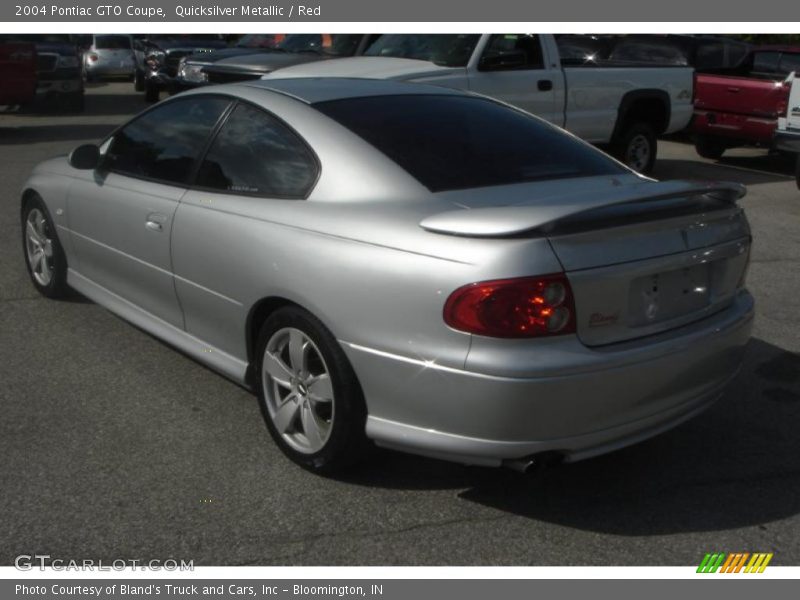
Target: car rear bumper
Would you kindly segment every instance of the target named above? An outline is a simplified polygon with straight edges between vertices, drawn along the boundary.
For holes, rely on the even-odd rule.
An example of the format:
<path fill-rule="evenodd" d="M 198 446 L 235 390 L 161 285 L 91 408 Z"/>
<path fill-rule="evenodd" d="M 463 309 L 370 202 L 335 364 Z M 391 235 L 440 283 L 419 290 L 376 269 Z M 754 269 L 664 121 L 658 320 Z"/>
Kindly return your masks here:
<path fill-rule="evenodd" d="M 779 130 L 775 133 L 773 146 L 778 150 L 796 153 L 800 153 L 800 131 L 783 130 Z"/>
<path fill-rule="evenodd" d="M 743 351 L 751 331 L 754 309 L 752 297 L 743 291 L 728 310 L 665 335 L 599 349 L 588 349 L 575 339 L 563 341 L 574 345 L 577 369 L 565 364 L 551 374 L 541 373 L 531 377 L 500 377 L 438 366 L 431 362 L 390 355 L 353 344 L 343 343 L 364 390 L 368 406 L 367 435 L 381 446 L 463 463 L 493 466 L 545 452 L 556 452 L 573 461 L 604 453 L 656 435 L 694 416 L 718 399 L 740 366 Z"/>
<path fill-rule="evenodd" d="M 762 117 L 696 109 L 692 122 L 692 129 L 693 133 L 728 139 L 733 144 L 759 144 L 769 146 L 772 141 L 777 124 L 777 118 Z"/>

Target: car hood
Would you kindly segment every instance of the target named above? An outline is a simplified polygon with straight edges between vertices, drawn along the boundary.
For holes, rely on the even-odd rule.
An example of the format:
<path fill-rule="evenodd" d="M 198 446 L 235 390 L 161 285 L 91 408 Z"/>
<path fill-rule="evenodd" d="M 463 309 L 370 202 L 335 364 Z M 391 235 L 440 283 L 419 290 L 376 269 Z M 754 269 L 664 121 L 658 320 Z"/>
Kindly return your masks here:
<path fill-rule="evenodd" d="M 267 49 L 257 48 L 232 47 L 215 50 L 210 52 L 202 52 L 190 55 L 186 58 L 186 62 L 189 63 L 209 65 L 226 59 L 255 54 L 265 54 L 269 52 Z"/>
<path fill-rule="evenodd" d="M 311 53 L 295 53 L 266 52 L 218 60 L 210 70 L 214 71 L 225 72 L 268 73 L 274 70 L 309 62 L 329 62 L 326 57 Z"/>
<path fill-rule="evenodd" d="M 416 80 L 441 75 L 445 73 L 465 71 L 463 67 L 448 67 L 437 65 L 431 62 L 411 59 L 383 57 L 363 57 L 351 57 L 328 61 L 301 65 L 282 70 L 276 77 L 285 78 L 316 77 L 346 77 L 403 80 Z"/>

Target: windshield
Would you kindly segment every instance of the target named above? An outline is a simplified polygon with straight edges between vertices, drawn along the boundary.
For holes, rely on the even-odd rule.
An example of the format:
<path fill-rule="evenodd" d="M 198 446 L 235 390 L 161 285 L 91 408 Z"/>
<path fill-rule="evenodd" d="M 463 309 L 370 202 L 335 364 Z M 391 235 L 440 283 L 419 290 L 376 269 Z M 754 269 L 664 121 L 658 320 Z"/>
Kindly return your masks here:
<path fill-rule="evenodd" d="M 295 34 L 285 36 L 284 40 L 276 45 L 276 49 L 291 53 L 301 53 L 305 52 L 336 56 L 352 56 L 356 51 L 361 40 L 362 35 L 340 34 Z"/>
<path fill-rule="evenodd" d="M 95 48 L 99 50 L 102 49 L 110 49 L 115 50 L 117 49 L 130 50 L 132 46 L 131 44 L 131 40 L 128 36 L 116 35 L 103 35 L 95 37 Z"/>
<path fill-rule="evenodd" d="M 274 48 L 286 38 L 286 34 L 246 34 L 236 43 L 236 47 L 245 48 Z"/>
<path fill-rule="evenodd" d="M 487 99 L 456 95 L 406 95 L 361 97 L 315 103 L 315 108 L 360 136 L 391 159 L 433 192 L 563 178 L 621 174 L 625 172 L 620 165 L 599 151 L 538 118 Z"/>
<path fill-rule="evenodd" d="M 366 56 L 376 56 L 415 59 L 429 61 L 441 66 L 460 67 L 466 66 L 480 37 L 478 34 L 387 34 L 378 38 L 365 53 Z"/>

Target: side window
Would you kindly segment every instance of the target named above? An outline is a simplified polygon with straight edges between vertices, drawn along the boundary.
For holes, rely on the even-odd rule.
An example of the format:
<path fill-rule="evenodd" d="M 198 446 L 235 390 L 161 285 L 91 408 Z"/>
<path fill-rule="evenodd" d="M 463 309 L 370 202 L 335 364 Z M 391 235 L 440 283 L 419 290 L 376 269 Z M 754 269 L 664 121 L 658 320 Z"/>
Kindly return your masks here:
<path fill-rule="evenodd" d="M 479 69 L 489 71 L 527 69 L 543 69 L 544 65 L 541 43 L 537 35 L 529 34 L 496 34 L 491 36 L 484 50 L 479 63 Z"/>
<path fill-rule="evenodd" d="M 317 178 L 317 163 L 310 151 L 298 136 L 280 121 L 255 107 L 242 103 L 236 107 L 220 130 L 204 159 L 195 183 L 200 187 L 231 193 L 250 194 L 280 198 L 304 198 L 311 189 Z"/>
<path fill-rule="evenodd" d="M 778 52 L 755 52 L 753 60 L 753 73 L 772 74 L 776 73 L 778 69 L 778 62 L 780 55 Z"/>
<path fill-rule="evenodd" d="M 165 103 L 144 114 L 123 128 L 112 137 L 104 158 L 104 167 L 111 171 L 126 175 L 151 179 L 173 184 L 187 184 L 193 166 L 203 149 L 210 133 L 230 101 L 223 98 L 198 96 Z"/>
<path fill-rule="evenodd" d="M 701 43 L 697 49 L 695 61 L 695 68 L 699 70 L 702 69 L 717 69 L 725 66 L 725 46 L 721 43 Z"/>
<path fill-rule="evenodd" d="M 779 72 L 781 76 L 786 76 L 793 71 L 798 75 L 800 75 L 800 54 L 783 53 L 780 60 Z"/>

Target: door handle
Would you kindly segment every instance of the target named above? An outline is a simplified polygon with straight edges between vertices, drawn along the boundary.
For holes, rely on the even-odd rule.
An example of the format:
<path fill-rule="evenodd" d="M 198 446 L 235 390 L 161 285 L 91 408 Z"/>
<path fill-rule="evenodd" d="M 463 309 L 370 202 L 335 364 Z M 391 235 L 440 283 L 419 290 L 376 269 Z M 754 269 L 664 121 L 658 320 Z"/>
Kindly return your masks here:
<path fill-rule="evenodd" d="M 167 216 L 160 213 L 151 213 L 146 216 L 145 227 L 152 231 L 159 232 L 163 231 L 163 223 L 167 220 Z"/>
<path fill-rule="evenodd" d="M 539 91 L 549 91 L 553 89 L 553 84 L 552 80 L 542 79 L 537 82 L 537 86 Z"/>

